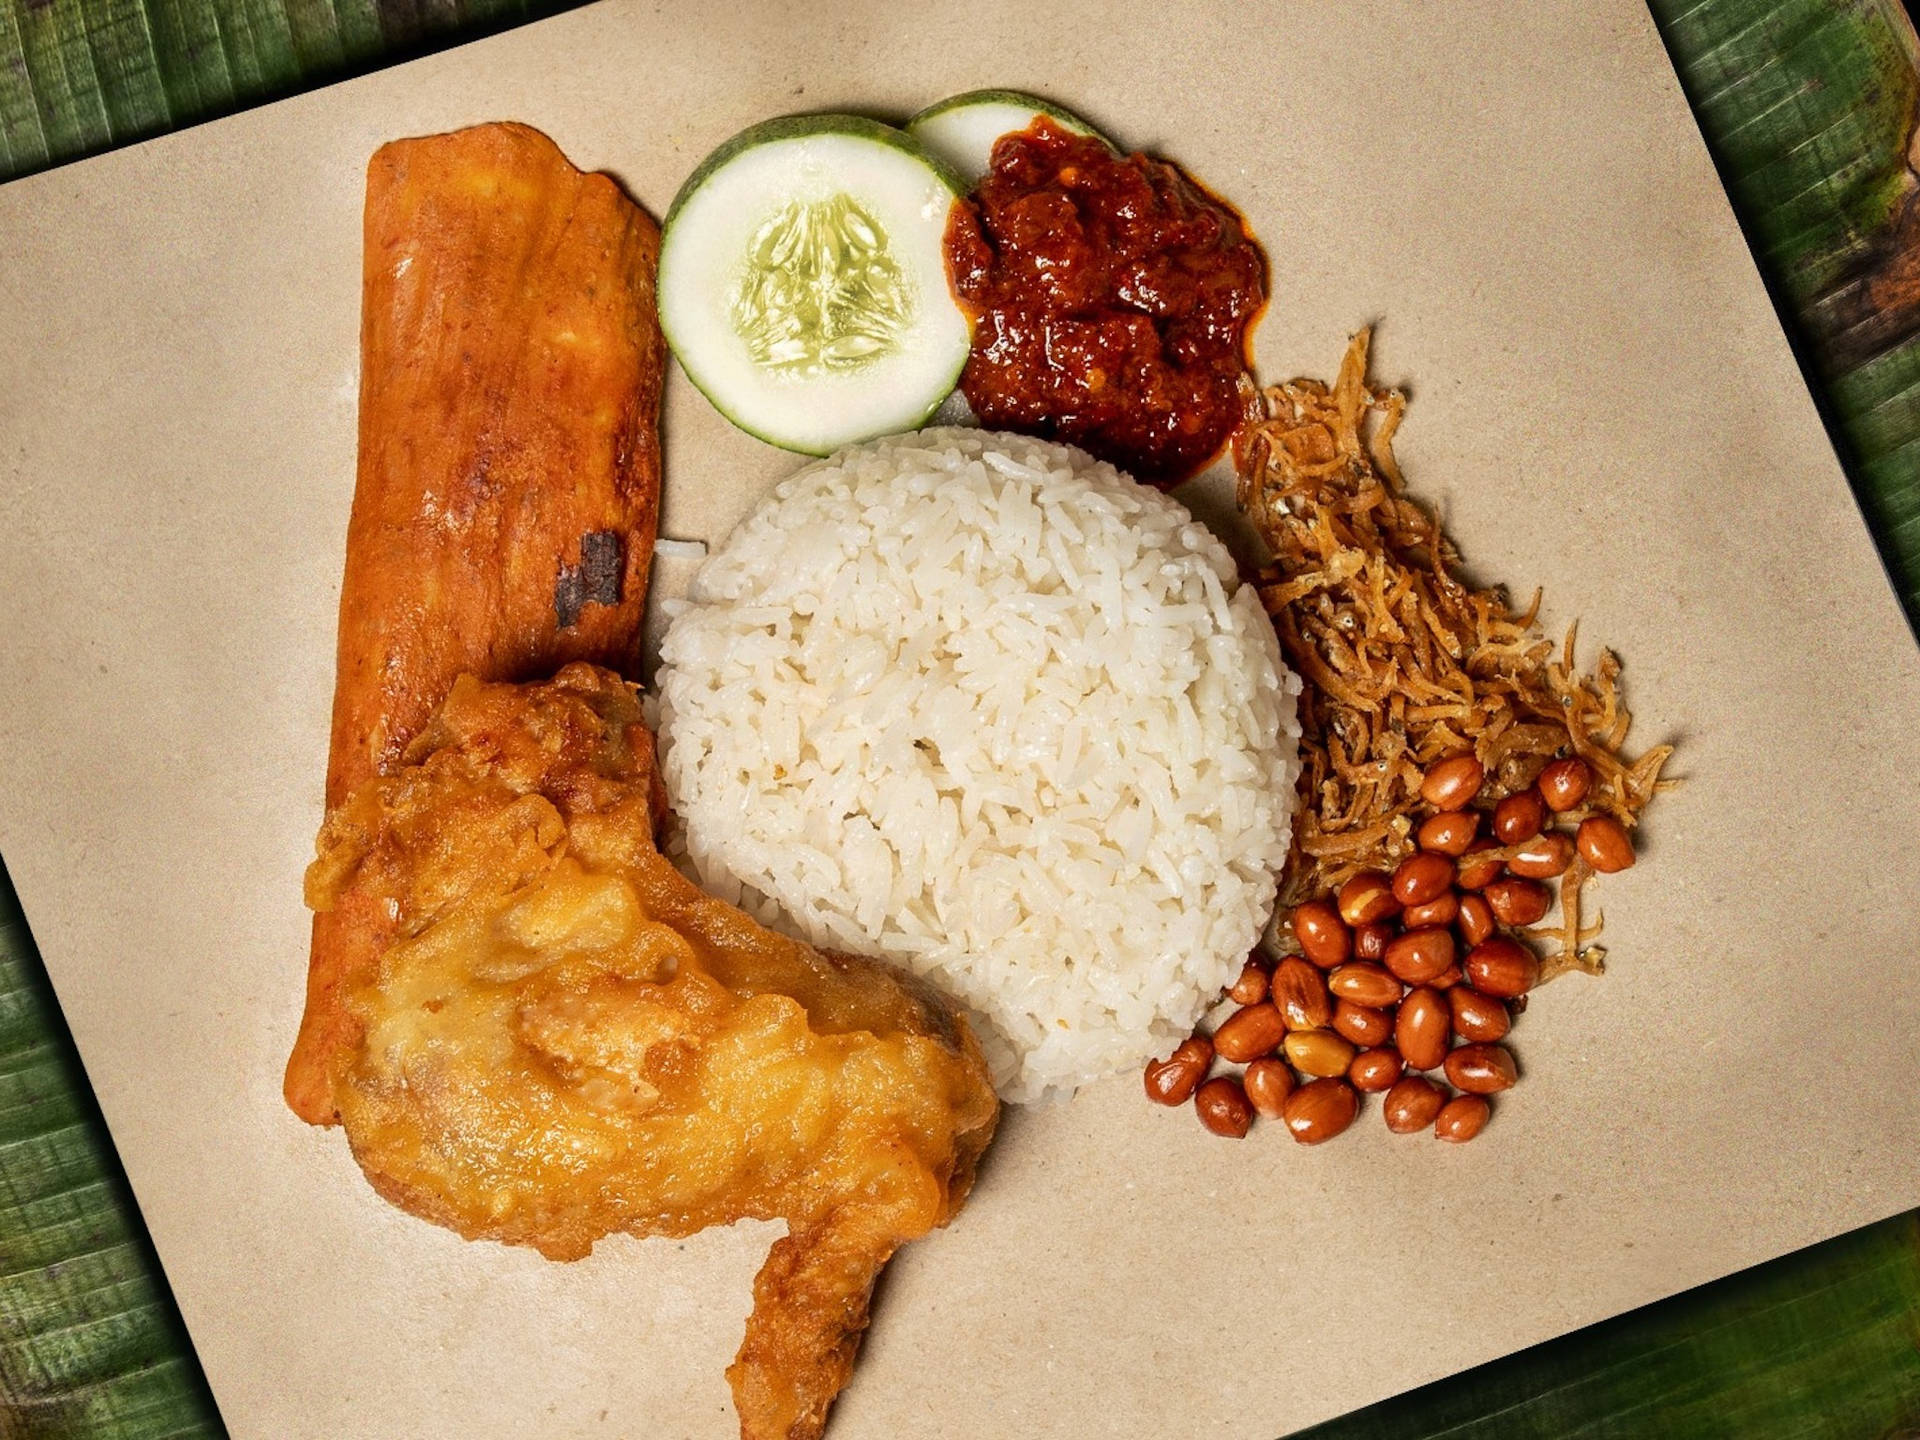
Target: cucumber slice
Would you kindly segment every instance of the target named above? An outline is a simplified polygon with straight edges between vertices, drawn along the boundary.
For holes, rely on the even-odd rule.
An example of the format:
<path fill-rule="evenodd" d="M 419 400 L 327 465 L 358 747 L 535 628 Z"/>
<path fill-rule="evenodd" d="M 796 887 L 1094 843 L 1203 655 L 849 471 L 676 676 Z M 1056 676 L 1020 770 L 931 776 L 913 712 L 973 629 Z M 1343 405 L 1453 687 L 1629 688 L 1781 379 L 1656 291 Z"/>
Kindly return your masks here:
<path fill-rule="evenodd" d="M 923 110 L 909 120 L 906 129 L 925 148 L 948 163 L 972 184 L 990 169 L 992 146 L 1001 136 L 1028 128 L 1038 117 L 1045 116 L 1069 132 L 1096 137 L 1115 150 L 1112 142 L 1074 114 L 1035 96 L 1014 90 L 982 89 L 950 97 Z"/>
<path fill-rule="evenodd" d="M 775 119 L 745 130 L 715 150 L 680 188 L 663 227 L 658 286 L 661 328 L 687 374 L 722 414 L 743 430 L 782 448 L 813 454 L 921 425 L 953 389 L 971 348 L 971 321 L 951 296 L 943 248 L 949 213 L 965 184 L 902 131 L 861 117 L 826 114 Z"/>

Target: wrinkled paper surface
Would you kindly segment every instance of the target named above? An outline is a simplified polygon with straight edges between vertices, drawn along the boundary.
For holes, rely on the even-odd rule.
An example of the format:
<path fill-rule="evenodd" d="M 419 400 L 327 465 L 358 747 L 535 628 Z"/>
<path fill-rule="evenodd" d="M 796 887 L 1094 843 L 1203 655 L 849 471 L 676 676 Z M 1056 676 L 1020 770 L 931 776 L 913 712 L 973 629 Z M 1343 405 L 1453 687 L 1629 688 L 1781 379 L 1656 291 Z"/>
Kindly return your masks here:
<path fill-rule="evenodd" d="M 1413 489 L 1441 507 L 1475 575 L 1547 590 L 1546 621 L 1620 650 L 1640 746 L 1675 739 L 1684 786 L 1654 807 L 1641 866 L 1599 883 L 1611 973 L 1548 986 L 1514 1032 L 1526 1078 L 1471 1147 L 1388 1135 L 1374 1101 L 1340 1142 L 1306 1150 L 1269 1124 L 1236 1145 L 1145 1101 L 1130 1074 L 1055 1107 L 1010 1115 L 971 1203 L 950 1229 L 904 1250 L 884 1280 L 866 1353 L 833 1418 L 834 1440 L 915 1435 L 1270 1437 L 1920 1203 L 1920 1016 L 1911 838 L 1920 832 L 1920 663 L 1650 21 L 1637 3 L 1186 6 L 625 3 L 618 0 L 0 189 L 0 843 L 226 1420 L 241 1440 L 352 1436 L 727 1437 L 735 1432 L 724 1376 L 773 1227 L 753 1223 L 679 1242 L 613 1239 L 578 1265 L 456 1239 L 377 1200 L 334 1131 L 309 1130 L 280 1104 L 280 1073 L 299 1017 L 309 929 L 299 884 L 320 817 L 337 600 L 354 459 L 363 166 L 385 139 L 508 118 L 547 130 L 579 165 L 613 171 L 657 217 L 704 153 L 749 122 L 796 109 L 851 108 L 900 119 L 948 93 L 994 84 L 1045 92 L 1126 143 L 1168 153 L 1242 207 L 1273 258 L 1273 298 L 1257 340 L 1265 378 L 1334 373 L 1351 329 L 1378 321 L 1375 375 L 1412 393 L 1400 452 Z M 675 371 L 668 404 L 664 535 L 715 540 L 796 460 L 729 429 Z M 656 590 L 684 588 L 692 563 L 662 561 Z M 1218 517 L 1220 477 L 1187 495 Z"/>

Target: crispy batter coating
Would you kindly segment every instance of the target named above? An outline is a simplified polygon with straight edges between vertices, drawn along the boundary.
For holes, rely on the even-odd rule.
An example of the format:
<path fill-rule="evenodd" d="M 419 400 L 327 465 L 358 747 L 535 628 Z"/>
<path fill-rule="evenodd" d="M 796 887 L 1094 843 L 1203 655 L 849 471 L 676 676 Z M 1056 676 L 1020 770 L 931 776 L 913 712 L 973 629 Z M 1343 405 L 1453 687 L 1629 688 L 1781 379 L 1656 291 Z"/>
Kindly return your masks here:
<path fill-rule="evenodd" d="M 585 1255 L 602 1234 L 681 1235 L 748 1216 L 789 1222 L 757 1282 L 755 1308 L 731 1376 L 745 1440 L 809 1440 L 850 1373 L 877 1272 L 899 1244 L 947 1221 L 962 1202 L 999 1113 L 977 1045 L 944 1004 L 886 969 L 776 937 L 689 885 L 653 848 L 663 804 L 649 735 L 628 685 L 595 663 L 630 670 L 637 652 L 660 493 L 658 416 L 663 355 L 653 293 L 658 231 L 607 177 L 581 174 L 546 137 L 521 125 L 490 125 L 383 146 L 369 166 L 365 222 L 359 470 L 347 543 L 325 822 L 306 891 L 316 915 L 305 1019 L 286 1074 L 288 1104 L 310 1123 L 341 1123 L 368 1178 L 392 1202 L 467 1236 L 530 1245 L 557 1260 Z"/>
<path fill-rule="evenodd" d="M 654 848 L 653 744 L 629 685 L 605 670 L 574 663 L 548 684 L 488 685 L 464 676 L 399 767 L 364 784 L 328 816 L 306 886 L 310 906 L 370 928 L 372 959 L 343 989 L 363 1040 L 333 1053 L 329 1087 L 358 1161 L 388 1200 L 467 1236 L 534 1246 L 554 1259 L 579 1257 L 608 1232 L 678 1236 L 745 1217 L 789 1221 L 755 1284 L 755 1307 L 730 1377 L 746 1440 L 805 1440 L 820 1433 L 828 1406 L 849 1375 L 877 1272 L 900 1244 L 948 1221 L 962 1202 L 999 1113 L 982 1056 L 965 1026 L 944 1004 L 890 969 L 780 938 L 692 886 Z"/>
<path fill-rule="evenodd" d="M 660 495 L 658 420 L 664 353 L 653 294 L 658 229 L 608 176 L 580 173 L 547 137 L 523 125 L 497 124 L 383 145 L 369 163 L 365 202 L 358 472 L 347 542 L 326 799 L 330 808 L 401 755 L 462 672 L 497 681 L 544 677 L 572 659 L 629 668 L 636 659 Z M 288 1103 L 313 1124 L 334 1120 L 325 1077 L 329 1050 L 356 1040 L 335 990 L 338 976 L 363 961 L 364 935 L 320 917 L 314 928 L 306 1016 L 285 1078 Z"/>

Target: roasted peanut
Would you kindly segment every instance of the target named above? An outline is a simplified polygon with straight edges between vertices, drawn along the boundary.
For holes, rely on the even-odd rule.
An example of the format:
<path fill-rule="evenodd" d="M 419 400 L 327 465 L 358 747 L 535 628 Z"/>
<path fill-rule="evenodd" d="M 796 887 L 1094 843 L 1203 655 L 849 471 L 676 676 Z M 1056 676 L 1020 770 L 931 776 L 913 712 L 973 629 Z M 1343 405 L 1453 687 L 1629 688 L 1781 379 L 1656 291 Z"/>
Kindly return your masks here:
<path fill-rule="evenodd" d="M 1356 1090 L 1365 1093 L 1375 1093 L 1387 1090 L 1400 1078 L 1403 1070 L 1403 1063 L 1397 1051 L 1389 1047 L 1380 1047 L 1362 1051 L 1355 1055 L 1348 1070 L 1348 1078 Z"/>
<path fill-rule="evenodd" d="M 1409 992 L 1398 1009 L 1395 1027 L 1395 1043 L 1407 1067 L 1416 1070 L 1432 1070 L 1444 1064 L 1451 1036 L 1451 1014 L 1449 1005 L 1441 993 L 1429 987 L 1419 987 Z"/>
<path fill-rule="evenodd" d="M 1405 929 L 1410 930 L 1434 926 L 1450 926 L 1457 918 L 1459 909 L 1457 892 L 1450 889 L 1436 899 L 1421 905 L 1409 907 L 1403 912 L 1402 923 Z"/>
<path fill-rule="evenodd" d="M 1216 1028 L 1212 1037 L 1214 1048 L 1219 1057 L 1232 1063 L 1245 1063 L 1274 1050 L 1286 1034 L 1286 1023 L 1279 1010 L 1271 1002 L 1262 1002 L 1236 1011 Z"/>
<path fill-rule="evenodd" d="M 1502 845 L 1513 845 L 1532 838 L 1540 833 L 1546 822 L 1548 811 L 1544 800 L 1536 790 L 1528 789 L 1505 797 L 1495 807 L 1491 826 L 1494 836 Z"/>
<path fill-rule="evenodd" d="M 1242 1077 L 1242 1085 L 1248 1100 L 1257 1113 L 1269 1119 L 1280 1119 L 1285 1100 L 1295 1086 L 1294 1073 L 1284 1061 L 1273 1057 L 1263 1057 L 1248 1064 Z"/>
<path fill-rule="evenodd" d="M 1334 970 L 1328 977 L 1328 987 L 1335 997 L 1350 1001 L 1357 1005 L 1378 1009 L 1398 1002 L 1401 994 L 1401 983 L 1381 966 L 1370 962 L 1352 962 Z"/>
<path fill-rule="evenodd" d="M 1435 1134 L 1438 1139 L 1454 1143 L 1464 1143 L 1473 1139 L 1484 1129 L 1490 1116 L 1490 1105 L 1484 1096 L 1469 1094 L 1455 1096 L 1442 1107 L 1435 1120 Z"/>
<path fill-rule="evenodd" d="M 1461 983 L 1464 979 L 1464 973 L 1457 963 L 1452 965 L 1427 982 L 1434 989 L 1445 991 Z"/>
<path fill-rule="evenodd" d="M 1473 1043 L 1460 1046 L 1447 1055 L 1444 1068 L 1448 1079 L 1458 1090 L 1473 1094 L 1492 1094 L 1512 1087 L 1517 1078 L 1517 1068 L 1511 1053 L 1497 1044 Z"/>
<path fill-rule="evenodd" d="M 1514 875 L 1532 879 L 1556 878 L 1571 865 L 1575 850 L 1573 840 L 1560 831 L 1546 831 L 1521 845 L 1507 861 L 1507 868 Z"/>
<path fill-rule="evenodd" d="M 1386 919 L 1398 911 L 1400 904 L 1393 897 L 1388 876 L 1377 871 L 1362 871 L 1349 878 L 1338 892 L 1338 912 L 1348 925 L 1358 926 Z"/>
<path fill-rule="evenodd" d="M 1485 772 L 1481 763 L 1472 753 L 1462 753 L 1439 761 L 1427 771 L 1420 788 L 1421 798 L 1439 810 L 1460 810 L 1472 802 L 1484 780 Z"/>
<path fill-rule="evenodd" d="M 1503 871 L 1503 862 L 1491 852 L 1498 848 L 1490 845 L 1479 845 L 1471 849 L 1460 858 L 1454 883 L 1463 890 L 1475 892 L 1500 877 Z"/>
<path fill-rule="evenodd" d="M 1490 1043 L 1502 1040 L 1511 1029 L 1511 1017 L 1506 1007 L 1500 1000 L 1484 994 L 1467 985 L 1460 985 L 1447 992 L 1455 1032 L 1465 1041 L 1475 1043 Z"/>
<path fill-rule="evenodd" d="M 1510 876 L 1491 882 L 1482 893 L 1496 920 L 1505 925 L 1519 927 L 1535 924 L 1546 915 L 1551 905 L 1551 895 L 1547 888 L 1537 881 Z"/>
<path fill-rule="evenodd" d="M 1477 836 L 1480 824 L 1478 813 L 1467 810 L 1443 810 L 1423 822 L 1416 833 L 1416 841 L 1421 850 L 1457 857 L 1466 851 Z"/>
<path fill-rule="evenodd" d="M 1589 792 L 1593 773 L 1587 763 L 1578 757 L 1568 757 L 1551 762 L 1541 771 L 1537 781 L 1537 786 L 1547 806 L 1556 813 L 1570 810 L 1581 804 Z"/>
<path fill-rule="evenodd" d="M 1186 1102 L 1205 1077 L 1214 1059 L 1214 1047 L 1206 1037 L 1194 1036 L 1182 1042 L 1167 1059 L 1150 1062 L 1143 1073 L 1148 1099 L 1164 1105 L 1177 1106 Z"/>
<path fill-rule="evenodd" d="M 1483 893 L 1468 893 L 1461 895 L 1458 903 L 1459 913 L 1457 922 L 1463 938 L 1469 946 L 1477 945 L 1494 933 L 1497 923 Z"/>
<path fill-rule="evenodd" d="M 1359 1047 L 1376 1047 L 1382 1045 L 1391 1037 L 1393 1030 L 1393 1018 L 1383 1010 L 1365 1007 L 1344 999 L 1337 1002 L 1331 1022 L 1334 1030 Z"/>
<path fill-rule="evenodd" d="M 1421 1075 L 1405 1075 L 1391 1086 L 1382 1102 L 1383 1117 L 1389 1130 L 1397 1134 L 1413 1133 L 1432 1125 L 1446 1101 L 1446 1094 L 1434 1082 Z"/>
<path fill-rule="evenodd" d="M 1358 1095 L 1344 1079 L 1320 1078 L 1302 1085 L 1289 1095 L 1283 1107 L 1283 1119 L 1289 1132 L 1298 1143 L 1318 1144 L 1334 1137 L 1350 1126 L 1358 1111 Z"/>
<path fill-rule="evenodd" d="M 1384 964 L 1396 979 L 1410 985 L 1426 984 L 1447 969 L 1455 959 L 1455 939 L 1450 929 L 1436 926 L 1405 931 L 1388 945 Z"/>
<path fill-rule="evenodd" d="M 1511 999 L 1525 994 L 1538 982 L 1540 967 L 1538 958 L 1531 949 L 1507 936 L 1495 935 L 1469 951 L 1464 967 L 1469 983 L 1481 993 L 1503 999 Z"/>
<path fill-rule="evenodd" d="M 1323 1028 L 1331 1021 L 1332 1005 L 1325 978 L 1314 966 L 1296 957 L 1287 957 L 1275 970 L 1271 984 L 1271 998 L 1288 1030 L 1306 1030 Z"/>
<path fill-rule="evenodd" d="M 1393 895 L 1404 906 L 1420 905 L 1436 899 L 1450 888 L 1454 880 L 1455 868 L 1452 860 L 1445 856 L 1425 851 L 1412 854 L 1398 866 L 1392 877 Z"/>
<path fill-rule="evenodd" d="M 1304 1075 L 1327 1077 L 1345 1074 L 1356 1052 L 1352 1044 L 1332 1031 L 1323 1029 L 1295 1031 L 1288 1034 L 1283 1043 L 1284 1054 L 1294 1069 Z"/>
<path fill-rule="evenodd" d="M 1242 1006 L 1256 1004 L 1267 997 L 1269 985 L 1268 972 L 1260 965 L 1250 960 L 1244 967 L 1240 975 L 1226 992 L 1229 999 Z"/>
<path fill-rule="evenodd" d="M 1395 934 L 1394 926 L 1385 922 L 1373 922 L 1357 926 L 1354 930 L 1354 957 L 1361 960 L 1378 961 L 1384 957 L 1386 947 Z"/>
<path fill-rule="evenodd" d="M 1212 1133 L 1230 1138 L 1242 1138 L 1248 1133 L 1253 1117 L 1252 1106 L 1239 1081 L 1230 1076 L 1219 1076 L 1209 1080 L 1194 1095 L 1195 1108 L 1202 1125 Z"/>
<path fill-rule="evenodd" d="M 1309 901 L 1295 908 L 1291 917 L 1291 927 L 1303 953 L 1312 961 L 1323 968 L 1330 968 L 1343 962 L 1351 955 L 1351 933 L 1334 908 L 1323 901 Z"/>
<path fill-rule="evenodd" d="M 1580 823 L 1575 837 L 1578 851 L 1592 869 L 1601 873 L 1615 873 L 1631 867 L 1636 859 L 1630 835 L 1619 821 L 1609 815 L 1596 814 L 1589 816 Z"/>

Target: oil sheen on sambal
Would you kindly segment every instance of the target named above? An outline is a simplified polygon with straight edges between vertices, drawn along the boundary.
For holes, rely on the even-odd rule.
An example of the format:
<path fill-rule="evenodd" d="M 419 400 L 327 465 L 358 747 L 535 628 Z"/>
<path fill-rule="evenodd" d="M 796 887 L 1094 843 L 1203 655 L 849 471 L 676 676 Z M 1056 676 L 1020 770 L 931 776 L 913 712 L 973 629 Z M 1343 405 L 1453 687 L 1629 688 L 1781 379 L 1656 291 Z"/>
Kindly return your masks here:
<path fill-rule="evenodd" d="M 1203 468 L 1222 448 L 1248 410 L 1246 333 L 1265 300 L 1265 261 L 1238 216 L 1171 165 L 1142 156 L 1119 157 L 1097 138 L 1069 133 L 1044 119 L 995 143 L 992 167 L 948 226 L 947 255 L 955 293 L 979 318 L 960 387 L 982 424 L 1070 442 L 1154 485 L 1175 485 Z"/>

